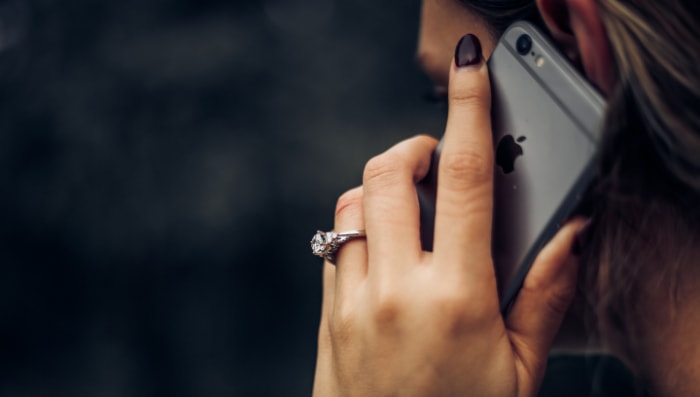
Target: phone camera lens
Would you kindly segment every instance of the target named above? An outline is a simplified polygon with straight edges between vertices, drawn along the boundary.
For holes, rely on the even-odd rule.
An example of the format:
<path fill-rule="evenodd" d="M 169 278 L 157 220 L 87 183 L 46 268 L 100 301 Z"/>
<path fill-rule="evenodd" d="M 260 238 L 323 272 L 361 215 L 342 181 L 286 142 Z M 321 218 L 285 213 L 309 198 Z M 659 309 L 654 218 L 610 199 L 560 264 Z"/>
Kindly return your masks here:
<path fill-rule="evenodd" d="M 530 36 L 526 34 L 523 34 L 517 39 L 516 46 L 517 51 L 522 55 L 527 55 L 530 51 L 532 47 L 532 40 Z"/>

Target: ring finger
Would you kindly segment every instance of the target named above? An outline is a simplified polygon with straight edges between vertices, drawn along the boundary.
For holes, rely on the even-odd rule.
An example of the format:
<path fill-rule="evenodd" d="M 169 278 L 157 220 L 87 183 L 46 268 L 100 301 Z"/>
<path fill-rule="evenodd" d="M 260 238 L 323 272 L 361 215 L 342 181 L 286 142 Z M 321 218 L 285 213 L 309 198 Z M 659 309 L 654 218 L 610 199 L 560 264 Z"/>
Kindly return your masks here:
<path fill-rule="evenodd" d="M 336 254 L 336 297 L 344 297 L 347 292 L 356 291 L 356 286 L 367 276 L 367 246 L 365 238 L 356 238 L 342 244 Z M 364 230 L 363 187 L 357 187 L 343 194 L 338 200 L 335 215 L 335 227 L 334 231 L 338 233 L 350 230 Z"/>

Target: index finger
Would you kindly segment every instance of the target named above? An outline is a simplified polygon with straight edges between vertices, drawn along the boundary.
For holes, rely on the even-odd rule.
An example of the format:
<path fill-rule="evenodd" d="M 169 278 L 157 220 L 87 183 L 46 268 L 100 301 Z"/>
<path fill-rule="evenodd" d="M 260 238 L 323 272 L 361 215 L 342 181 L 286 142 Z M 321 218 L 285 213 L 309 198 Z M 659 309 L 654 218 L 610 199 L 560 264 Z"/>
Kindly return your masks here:
<path fill-rule="evenodd" d="M 487 66 L 482 56 L 480 43 L 474 35 L 466 35 L 459 42 L 450 74 L 449 91 L 449 111 L 438 172 L 438 182 L 436 208 L 434 253 L 437 263 L 468 269 L 471 275 L 493 277 L 494 271 L 491 262 L 491 232 L 493 197 L 493 149 L 490 114 L 491 95 Z"/>

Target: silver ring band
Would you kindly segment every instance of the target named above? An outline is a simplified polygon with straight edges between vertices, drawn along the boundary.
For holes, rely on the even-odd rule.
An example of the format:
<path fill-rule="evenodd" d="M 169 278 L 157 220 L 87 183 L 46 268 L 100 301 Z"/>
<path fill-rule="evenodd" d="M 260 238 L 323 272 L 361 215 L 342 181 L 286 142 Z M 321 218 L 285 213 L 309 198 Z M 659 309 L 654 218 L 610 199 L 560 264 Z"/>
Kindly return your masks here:
<path fill-rule="evenodd" d="M 365 237 L 366 235 L 365 230 L 351 230 L 337 233 L 331 231 L 327 232 L 319 231 L 313 236 L 310 243 L 311 245 L 312 253 L 317 256 L 324 258 L 333 264 L 335 264 L 336 254 L 342 244 L 356 238 Z"/>

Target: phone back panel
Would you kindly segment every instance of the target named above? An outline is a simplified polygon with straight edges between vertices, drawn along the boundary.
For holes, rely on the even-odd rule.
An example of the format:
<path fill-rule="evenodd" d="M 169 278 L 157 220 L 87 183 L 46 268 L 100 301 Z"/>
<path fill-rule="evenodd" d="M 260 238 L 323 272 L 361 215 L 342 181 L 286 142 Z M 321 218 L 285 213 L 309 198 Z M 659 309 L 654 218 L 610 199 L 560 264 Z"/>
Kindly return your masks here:
<path fill-rule="evenodd" d="M 493 101 L 493 129 L 497 163 L 495 169 L 493 241 L 492 250 L 498 279 L 501 308 L 505 312 L 517 293 L 527 272 L 539 251 L 550 240 L 573 209 L 590 180 L 597 146 L 599 125 L 604 111 L 604 101 L 590 85 L 579 75 L 547 40 L 528 23 L 516 23 L 507 30 L 489 60 Z M 532 47 L 525 56 L 518 53 L 516 45 L 518 38 L 526 34 L 532 38 Z M 511 171 L 507 159 L 515 158 Z"/>

